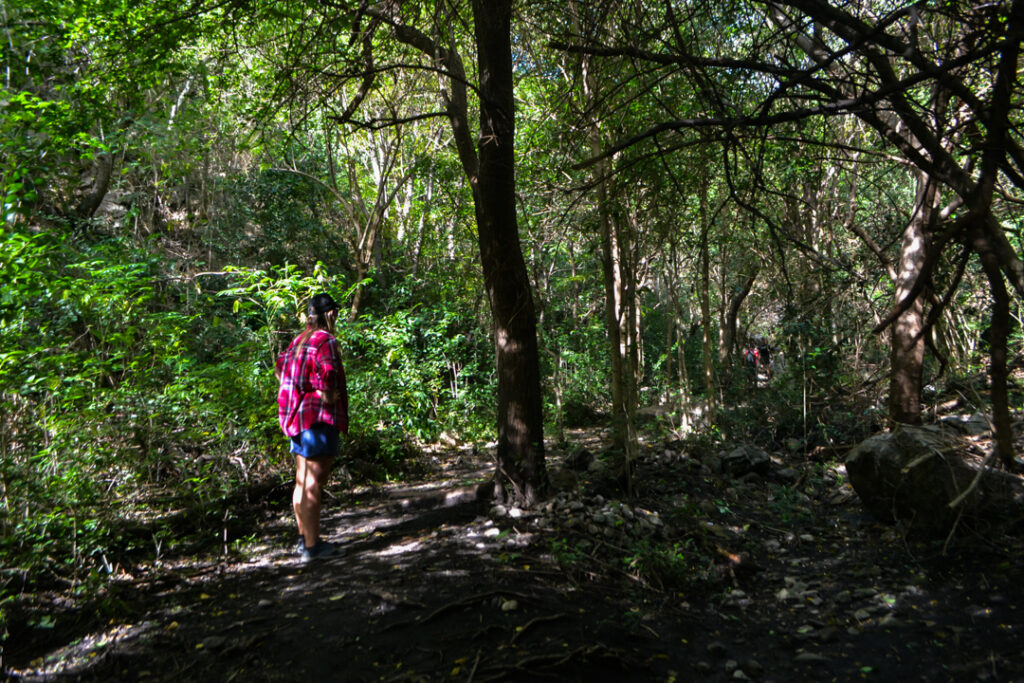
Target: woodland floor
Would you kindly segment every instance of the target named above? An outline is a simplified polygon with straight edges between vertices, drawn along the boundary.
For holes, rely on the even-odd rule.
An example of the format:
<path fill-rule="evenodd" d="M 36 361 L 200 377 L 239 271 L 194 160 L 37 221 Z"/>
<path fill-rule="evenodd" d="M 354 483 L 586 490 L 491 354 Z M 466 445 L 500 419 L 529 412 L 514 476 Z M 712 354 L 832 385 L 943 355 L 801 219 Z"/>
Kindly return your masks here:
<path fill-rule="evenodd" d="M 682 681 L 686 680 L 839 681 L 1024 681 L 1024 563 L 1020 534 L 994 537 L 963 525 L 949 543 L 908 541 L 892 527 L 876 524 L 864 513 L 837 466 L 804 458 L 788 463 L 800 479 L 785 488 L 768 479 L 725 480 L 683 453 L 666 459 L 662 443 L 645 447 L 632 506 L 660 513 L 665 525 L 662 544 L 678 543 L 710 559 L 692 577 L 680 577 L 671 567 L 640 572 L 622 559 L 631 553 L 596 537 L 578 546 L 586 531 L 552 528 L 553 518 L 495 516 L 472 492 L 490 473 L 490 458 L 467 451 L 434 455 L 431 473 L 418 484 L 354 489 L 335 484 L 324 511 L 324 536 L 347 547 L 346 556 L 302 564 L 293 556 L 294 528 L 287 511 L 288 487 L 280 486 L 253 506 L 249 518 L 260 542 L 241 554 L 172 560 L 122 576 L 97 602 L 84 607 L 58 594 L 25 596 L 16 614 L 2 660 L 9 678 L 29 680 L 310 681 Z M 581 481 L 570 496 L 587 504 L 600 503 L 598 484 Z M 595 434 L 576 433 L 569 440 L 599 450 Z M 729 553 L 743 556 L 738 565 L 730 564 Z M 565 456 L 552 447 L 551 460 Z"/>

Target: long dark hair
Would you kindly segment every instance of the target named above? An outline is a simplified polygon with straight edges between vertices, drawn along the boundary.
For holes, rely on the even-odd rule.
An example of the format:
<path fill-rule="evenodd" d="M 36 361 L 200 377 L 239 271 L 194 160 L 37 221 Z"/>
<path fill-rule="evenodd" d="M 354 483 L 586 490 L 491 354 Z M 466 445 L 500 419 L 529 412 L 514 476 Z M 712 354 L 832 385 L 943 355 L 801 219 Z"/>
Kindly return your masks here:
<path fill-rule="evenodd" d="M 330 325 L 329 314 L 338 310 L 338 306 L 329 294 L 321 293 L 311 298 L 307 305 L 307 323 L 306 328 L 299 336 L 296 341 L 296 345 L 305 343 L 314 332 L 318 330 L 331 331 Z"/>

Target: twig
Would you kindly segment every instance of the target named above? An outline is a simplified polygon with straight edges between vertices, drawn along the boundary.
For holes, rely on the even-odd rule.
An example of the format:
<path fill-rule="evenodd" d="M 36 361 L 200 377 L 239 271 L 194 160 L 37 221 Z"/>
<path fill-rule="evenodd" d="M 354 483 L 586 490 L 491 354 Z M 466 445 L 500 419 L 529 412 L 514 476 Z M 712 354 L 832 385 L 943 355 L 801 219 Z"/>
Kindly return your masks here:
<path fill-rule="evenodd" d="M 496 671 L 498 674 L 485 680 L 502 680 L 507 678 L 509 672 L 515 671 L 527 674 L 533 674 L 534 679 L 537 675 L 536 671 L 531 671 L 527 668 L 537 664 L 548 667 L 556 667 L 566 663 L 581 653 L 585 656 L 606 648 L 600 645 L 583 646 L 566 653 L 543 654 L 528 658 L 512 666 L 500 667 L 493 667 L 488 671 Z"/>
<path fill-rule="evenodd" d="M 536 624 L 550 621 L 554 621 L 566 617 L 565 613 L 557 613 L 559 614 L 537 617 L 532 619 L 520 628 L 511 638 L 510 643 L 514 643 L 519 636 L 526 632 L 526 630 Z"/>
<path fill-rule="evenodd" d="M 393 623 L 383 628 L 381 632 L 387 631 L 391 629 L 414 624 L 419 625 L 429 621 L 449 610 L 466 606 L 479 601 L 485 598 L 496 595 L 513 595 L 528 600 L 530 596 L 515 593 L 503 590 L 496 590 L 482 593 L 454 602 L 443 605 L 424 617 L 411 619 Z"/>
<path fill-rule="evenodd" d="M 906 474 L 911 469 L 936 456 L 943 455 L 936 449 L 932 449 L 932 451 L 914 460 L 902 468 L 901 473 Z"/>
<path fill-rule="evenodd" d="M 964 491 L 948 504 L 948 508 L 952 509 L 961 504 L 966 497 L 977 488 L 983 475 L 986 473 L 995 457 L 998 453 L 998 449 L 993 449 L 986 458 L 978 472 L 966 490 Z"/>
<path fill-rule="evenodd" d="M 966 490 L 949 503 L 949 508 L 952 509 L 961 503 L 979 484 L 982 477 L 991 465 L 993 459 L 998 453 L 998 448 L 994 448 L 991 453 L 987 456 L 976 476 Z M 986 413 L 982 413 L 992 432 L 995 433 L 995 427 L 992 421 Z M 976 390 L 974 392 L 979 404 L 981 400 Z M 958 392 L 966 402 L 967 398 L 960 392 Z"/>
<path fill-rule="evenodd" d="M 942 555 L 946 556 L 949 545 L 954 535 L 959 523 L 963 516 L 965 508 L 961 508 L 947 537 L 943 546 Z"/>
<path fill-rule="evenodd" d="M 646 629 L 648 631 L 653 635 L 655 639 L 660 639 L 660 635 L 651 627 L 645 624 L 641 623 L 637 624 L 642 628 Z"/>
<path fill-rule="evenodd" d="M 467 683 L 472 683 L 474 677 L 480 661 L 482 650 L 478 650 L 476 656 L 473 666 L 468 676 Z"/>

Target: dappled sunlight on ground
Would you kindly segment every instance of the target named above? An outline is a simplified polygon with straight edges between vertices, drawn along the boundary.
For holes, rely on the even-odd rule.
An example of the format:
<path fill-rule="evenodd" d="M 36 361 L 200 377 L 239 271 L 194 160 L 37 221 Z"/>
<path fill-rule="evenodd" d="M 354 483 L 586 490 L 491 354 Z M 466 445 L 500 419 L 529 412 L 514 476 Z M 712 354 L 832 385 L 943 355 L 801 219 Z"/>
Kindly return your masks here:
<path fill-rule="evenodd" d="M 489 474 L 488 455 L 468 452 L 437 453 L 436 477 L 408 485 L 347 488 L 332 484 L 323 515 L 323 537 L 344 547 L 346 555 L 303 564 L 293 551 L 296 534 L 285 487 L 280 489 L 253 529 L 256 540 L 233 558 L 166 558 L 160 565 L 132 571 L 88 607 L 53 603 L 51 638 L 15 641 L 3 663 L 25 680 L 252 681 L 291 680 L 579 680 L 594 681 L 737 680 L 736 672 L 762 680 L 851 680 L 855 679 L 1008 680 L 1024 671 L 1012 661 L 1010 644 L 1018 642 L 1024 597 L 1019 582 L 1020 562 L 989 543 L 970 553 L 941 558 L 933 547 L 910 545 L 894 529 L 875 524 L 860 508 L 837 469 L 808 462 L 800 486 L 783 486 L 764 479 L 722 480 L 708 475 L 696 458 L 653 443 L 642 452 L 636 478 L 641 497 L 623 503 L 581 490 L 568 491 L 536 510 L 498 513 L 476 493 Z M 650 520 L 654 535 L 633 541 L 611 534 L 617 519 Z M 603 438 L 594 432 L 572 438 L 599 453 Z"/>

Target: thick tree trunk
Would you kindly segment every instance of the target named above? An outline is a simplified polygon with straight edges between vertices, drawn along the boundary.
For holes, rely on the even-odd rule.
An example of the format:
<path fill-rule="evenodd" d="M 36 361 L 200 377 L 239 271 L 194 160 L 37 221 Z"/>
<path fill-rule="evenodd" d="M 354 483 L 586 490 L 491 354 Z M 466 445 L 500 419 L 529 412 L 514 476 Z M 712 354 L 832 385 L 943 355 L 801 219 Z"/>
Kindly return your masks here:
<path fill-rule="evenodd" d="M 82 218 L 91 218 L 102 203 L 103 199 L 108 192 L 113 166 L 113 156 L 109 153 L 105 153 L 98 156 L 94 165 L 95 174 L 90 192 L 83 198 L 76 210 L 76 215 Z"/>
<path fill-rule="evenodd" d="M 991 363 L 989 371 L 995 441 L 1001 462 L 1009 469 L 1016 469 L 1012 425 L 1009 408 L 1009 396 L 1008 387 L 1009 375 L 1007 359 L 1008 352 L 1007 341 L 1010 331 L 1010 295 L 1000 268 L 1000 263 L 983 230 L 974 227 L 968 238 L 979 258 L 990 284 L 993 301 L 989 338 Z"/>
<path fill-rule="evenodd" d="M 608 344 L 611 375 L 611 396 L 613 423 L 613 446 L 616 452 L 625 452 L 627 446 L 625 360 L 623 331 L 621 325 L 622 299 L 622 277 L 619 260 L 618 230 L 614 230 L 607 206 L 607 190 L 603 181 L 598 184 L 598 207 L 602 252 L 602 266 L 604 282 L 606 332 L 608 336 Z M 597 168 L 599 173 L 603 172 L 603 164 Z"/>
<path fill-rule="evenodd" d="M 749 294 L 759 273 L 760 264 L 755 264 L 752 270 L 743 284 L 733 295 L 727 308 L 722 327 L 722 338 L 720 350 L 720 359 L 723 363 L 727 362 L 735 350 L 736 338 L 738 323 L 738 314 L 743 302 Z"/>
<path fill-rule="evenodd" d="M 920 334 L 924 326 L 924 293 L 922 293 L 893 324 L 891 335 L 891 371 L 889 406 L 889 417 L 894 423 L 921 424 L 921 396 L 925 340 Z M 937 208 L 938 190 L 924 173 L 919 176 L 917 197 L 911 219 L 904 233 L 897 272 L 895 299 L 898 304 L 909 294 L 920 274 L 925 261 L 931 220 Z"/>
<path fill-rule="evenodd" d="M 535 311 L 531 288 L 519 238 L 515 201 L 514 151 L 514 109 L 511 46 L 511 0 L 472 0 L 480 78 L 480 118 L 479 171 L 474 195 L 482 269 L 493 316 L 498 380 L 498 429 L 496 499 L 528 506 L 544 494 L 547 482 L 544 457 L 542 406 Z"/>
<path fill-rule="evenodd" d="M 473 194 L 482 270 L 493 318 L 498 392 L 498 436 L 495 498 L 500 502 L 510 502 L 529 506 L 546 492 L 547 480 L 544 457 L 542 401 L 534 302 L 519 237 L 515 203 L 514 144 L 514 86 L 511 49 L 511 0 L 472 0 L 479 73 L 480 137 L 478 145 L 473 141 L 468 114 L 468 82 L 461 58 L 451 45 L 444 44 L 398 18 L 396 4 L 367 7 L 367 14 L 390 25 L 396 39 L 431 57 L 448 75 L 440 92 L 452 127 L 453 142 Z"/>

